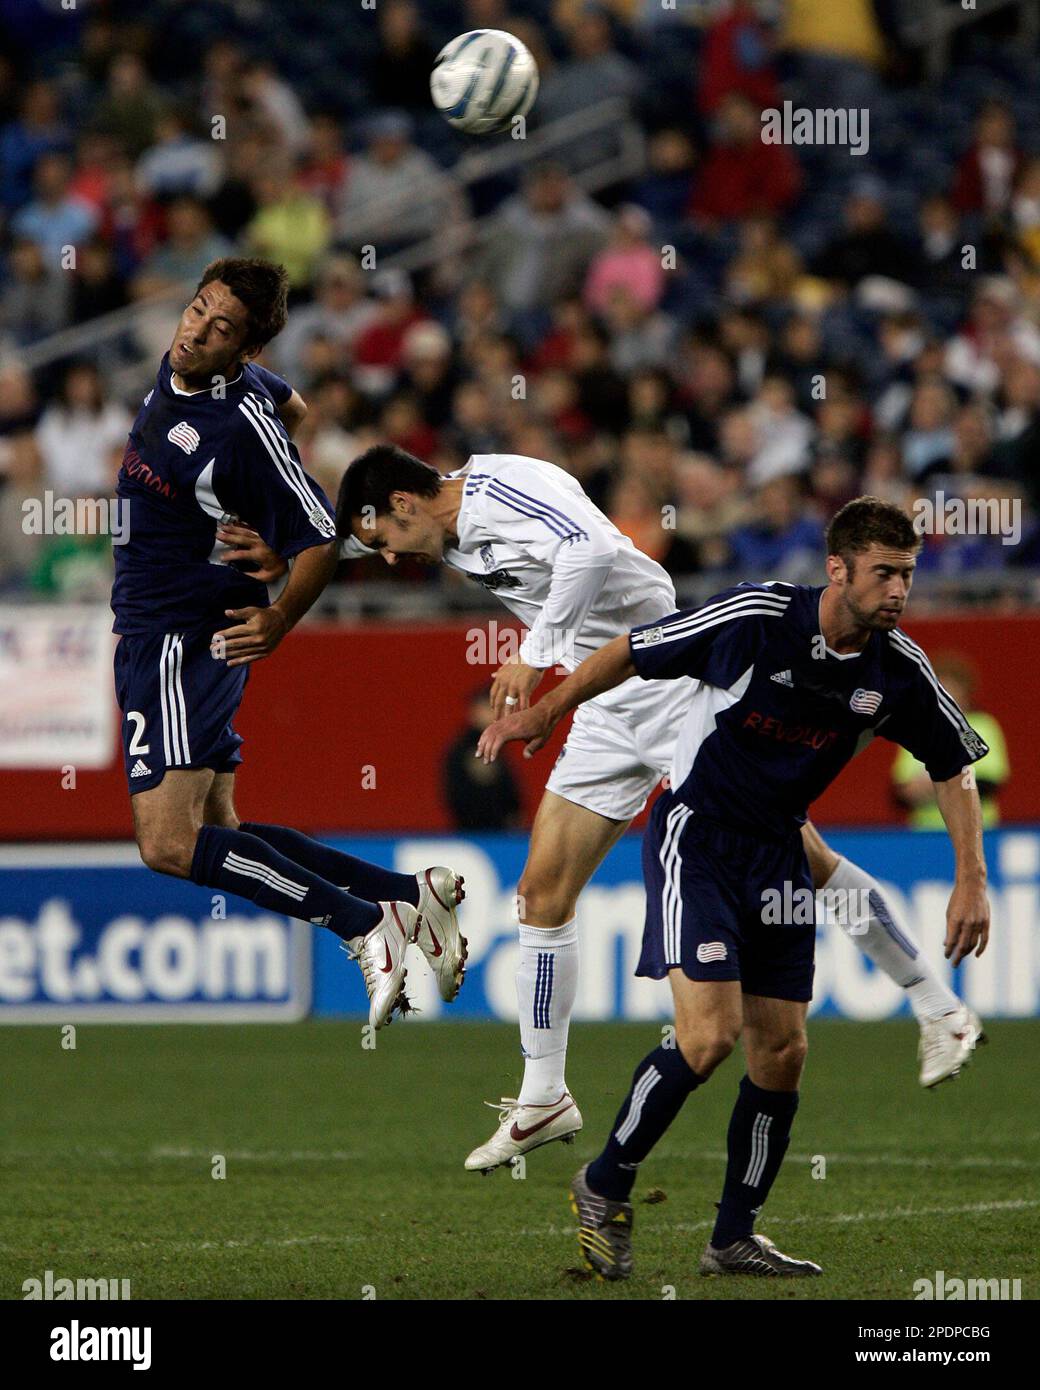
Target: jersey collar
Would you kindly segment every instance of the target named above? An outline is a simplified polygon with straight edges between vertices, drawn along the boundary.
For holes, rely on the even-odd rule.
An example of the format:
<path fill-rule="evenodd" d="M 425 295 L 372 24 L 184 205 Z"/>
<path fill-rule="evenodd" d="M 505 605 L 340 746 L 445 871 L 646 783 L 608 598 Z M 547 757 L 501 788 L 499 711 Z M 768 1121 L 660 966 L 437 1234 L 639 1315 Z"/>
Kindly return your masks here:
<path fill-rule="evenodd" d="M 176 387 L 173 381 L 173 371 L 169 364 L 169 354 L 164 355 L 163 364 L 167 371 L 167 383 L 171 392 L 174 396 L 183 398 L 201 394 L 208 394 L 212 391 L 212 387 L 201 388 L 195 391 L 184 391 Z M 236 384 L 244 378 L 244 365 L 237 377 L 226 383 L 226 387 Z"/>

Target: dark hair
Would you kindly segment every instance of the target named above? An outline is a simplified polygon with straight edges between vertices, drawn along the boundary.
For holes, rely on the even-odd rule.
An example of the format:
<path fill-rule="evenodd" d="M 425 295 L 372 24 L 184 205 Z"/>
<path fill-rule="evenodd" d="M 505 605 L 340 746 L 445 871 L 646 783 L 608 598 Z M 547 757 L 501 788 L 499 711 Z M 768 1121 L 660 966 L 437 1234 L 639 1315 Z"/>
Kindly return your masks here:
<path fill-rule="evenodd" d="M 106 392 L 105 383 L 96 363 L 92 359 L 81 358 L 69 362 L 64 371 L 59 392 L 59 406 L 66 410 L 70 410 L 69 387 L 72 379 L 75 375 L 86 372 L 93 377 L 93 387 L 91 409 L 93 414 L 99 415 L 105 403 Z"/>
<path fill-rule="evenodd" d="M 375 445 L 359 455 L 348 467 L 340 483 L 336 511 L 337 534 L 342 538 L 352 535 L 352 522 L 355 517 L 362 516 L 364 508 L 372 508 L 376 516 L 390 513 L 390 495 L 396 491 L 408 492 L 429 498 L 436 496 L 442 486 L 442 476 L 435 468 L 400 448 L 392 445 Z"/>
<path fill-rule="evenodd" d="M 850 572 L 854 569 L 853 556 L 864 552 L 873 544 L 915 553 L 922 543 L 910 517 L 897 506 L 874 496 L 862 496 L 851 501 L 839 510 L 831 520 L 825 532 L 827 555 L 837 555 L 843 560 Z"/>
<path fill-rule="evenodd" d="M 223 258 L 208 264 L 195 291 L 196 296 L 209 283 L 220 280 L 242 302 L 248 313 L 246 346 L 262 347 L 281 332 L 287 321 L 288 274 L 283 266 L 260 258 Z"/>

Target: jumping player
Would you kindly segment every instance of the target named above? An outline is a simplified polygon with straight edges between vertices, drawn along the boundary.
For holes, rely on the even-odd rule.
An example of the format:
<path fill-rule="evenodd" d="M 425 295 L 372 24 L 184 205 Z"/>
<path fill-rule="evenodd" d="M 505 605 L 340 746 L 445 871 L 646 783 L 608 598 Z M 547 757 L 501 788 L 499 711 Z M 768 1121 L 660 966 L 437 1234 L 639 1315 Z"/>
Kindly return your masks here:
<path fill-rule="evenodd" d="M 844 506 L 827 529 L 827 587 L 743 584 L 717 595 L 702 607 L 637 626 L 599 649 L 539 704 L 492 724 L 479 739 L 478 752 L 490 761 L 510 739 L 523 739 L 536 752 L 564 714 L 638 679 L 657 685 L 693 678 L 697 683 L 676 742 L 670 789 L 655 804 L 643 846 L 648 911 L 638 974 L 670 980 L 675 1008 L 676 1036 L 642 1059 L 602 1153 L 574 1177 L 571 1193 L 584 1260 L 600 1277 L 613 1280 L 630 1275 L 633 1208 L 629 1199 L 639 1166 L 673 1122 L 690 1094 L 702 1086 L 742 1037 L 747 1066 L 727 1133 L 728 1163 L 715 1228 L 699 1263 L 702 1274 L 817 1275 L 819 1265 L 785 1255 L 752 1227 L 782 1164 L 798 1102 L 798 1086 L 806 1052 L 805 1017 L 812 991 L 815 923 L 790 910 L 777 923 L 773 905 L 810 891 L 811 878 L 801 834 L 808 808 L 871 737 L 880 734 L 909 750 L 928 770 L 956 856 L 956 880 L 947 911 L 946 955 L 955 965 L 986 946 L 989 928 L 979 797 L 971 766 L 989 750 L 935 676 L 926 655 L 897 627 L 910 591 L 919 539 L 908 516 L 890 504 L 866 496 Z"/>
<path fill-rule="evenodd" d="M 112 605 L 120 638 L 115 655 L 115 677 L 137 843 L 146 866 L 333 930 L 360 963 L 370 1001 L 370 1022 L 378 1029 L 407 1004 L 403 990 L 407 944 L 416 940 L 434 970 L 442 997 L 453 999 L 462 981 L 466 949 L 456 921 L 463 883 L 449 868 L 433 867 L 416 876 L 396 873 L 333 850 L 288 827 L 240 822 L 234 807 L 234 780 L 242 740 L 232 727 L 252 662 L 269 655 L 320 594 L 337 564 L 334 524 L 327 498 L 302 468 L 289 434 L 307 410 L 298 393 L 252 360 L 286 323 L 287 276 L 283 268 L 258 259 L 224 259 L 209 265 L 185 311 L 129 435 L 116 491 L 128 523 L 128 542 L 116 547 Z M 292 565 L 288 582 L 272 604 L 265 585 L 234 563 L 217 532 L 236 521 L 246 522 Z"/>
<path fill-rule="evenodd" d="M 446 564 L 493 591 L 529 629 L 516 661 L 501 666 L 493 681 L 494 713 L 524 708 L 547 669 L 560 664 L 572 671 L 585 656 L 632 627 L 661 619 L 675 608 L 675 591 L 664 569 L 634 547 L 590 500 L 575 479 L 551 463 L 514 455 L 479 455 L 448 477 L 398 448 L 376 445 L 352 462 L 341 483 L 337 505 L 338 534 L 381 554 L 391 566 L 404 554 Z M 517 986 L 525 1074 L 518 1099 L 502 1099 L 496 1133 L 466 1159 L 467 1169 L 486 1172 L 543 1143 L 577 1133 L 582 1119 L 564 1080 L 568 1030 L 578 979 L 577 897 L 595 869 L 643 806 L 672 763 L 675 739 L 696 688 L 691 680 L 647 684 L 634 677 L 579 708 L 534 820 L 527 863 L 519 883 L 520 953 Z M 956 1073 L 969 1058 L 982 1029 L 978 1020 L 939 979 L 873 877 L 833 852 L 808 822 L 802 832 L 815 886 L 869 905 L 865 913 L 837 918 L 857 946 L 906 990 L 921 1027 L 921 1082 L 928 1087 Z"/>

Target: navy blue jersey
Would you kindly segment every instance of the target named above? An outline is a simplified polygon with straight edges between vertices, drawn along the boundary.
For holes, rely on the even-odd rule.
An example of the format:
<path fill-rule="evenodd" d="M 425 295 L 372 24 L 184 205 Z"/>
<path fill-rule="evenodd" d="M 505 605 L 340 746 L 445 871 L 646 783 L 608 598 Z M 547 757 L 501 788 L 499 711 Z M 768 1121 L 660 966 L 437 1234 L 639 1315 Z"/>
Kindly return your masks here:
<path fill-rule="evenodd" d="M 714 597 L 702 607 L 635 628 L 630 635 L 630 653 L 639 675 L 646 679 L 693 677 L 699 681 L 673 753 L 672 784 L 678 797 L 696 811 L 729 826 L 777 836 L 788 835 L 806 819 L 809 806 L 876 733 L 908 749 L 937 781 L 948 780 L 989 750 L 936 678 L 925 653 L 900 630 L 872 633 L 862 652 L 838 655 L 827 648 L 820 630 L 819 609 L 823 588 L 774 583 L 760 585 L 741 584 Z"/>
<path fill-rule="evenodd" d="M 306 473 L 275 409 L 292 395 L 287 382 L 250 362 L 218 397 L 210 387 L 186 394 L 173 386 L 167 354 L 131 429 L 116 488 L 128 522 L 128 540 L 115 548 L 115 577 L 111 599 L 117 634 L 181 632 L 226 626 L 225 609 L 268 605 L 268 588 L 241 569 L 221 561 L 226 548 L 215 543 L 216 526 L 223 520 L 239 519 L 253 527 L 275 551 L 287 558 L 334 538 L 335 528 L 330 505 L 321 488 Z"/>

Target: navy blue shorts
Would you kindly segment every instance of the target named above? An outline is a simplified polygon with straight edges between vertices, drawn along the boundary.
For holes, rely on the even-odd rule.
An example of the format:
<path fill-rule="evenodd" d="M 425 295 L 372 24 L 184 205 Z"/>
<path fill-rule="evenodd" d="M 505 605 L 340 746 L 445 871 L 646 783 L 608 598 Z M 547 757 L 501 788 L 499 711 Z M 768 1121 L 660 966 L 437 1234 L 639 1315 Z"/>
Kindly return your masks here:
<path fill-rule="evenodd" d="M 229 668 L 226 661 L 214 659 L 210 652 L 211 632 L 207 629 L 189 633 L 122 635 L 116 647 L 114 662 L 116 694 L 123 716 L 121 733 L 125 770 L 131 795 L 159 785 L 168 769 L 210 768 L 218 772 L 232 772 L 242 759 L 238 750 L 242 740 L 232 726 L 248 678 L 249 666 Z"/>
<path fill-rule="evenodd" d="M 700 981 L 740 981 L 745 993 L 796 1001 L 811 1000 L 814 971 L 815 928 L 811 876 L 799 833 L 782 843 L 735 831 L 697 814 L 668 790 L 656 802 L 643 839 L 643 863 L 647 900 L 643 945 L 636 974 L 660 979 L 678 965 L 689 979 Z"/>

